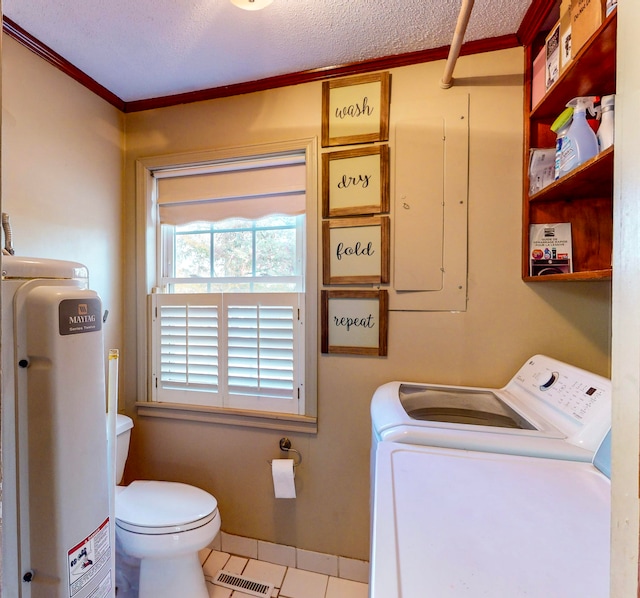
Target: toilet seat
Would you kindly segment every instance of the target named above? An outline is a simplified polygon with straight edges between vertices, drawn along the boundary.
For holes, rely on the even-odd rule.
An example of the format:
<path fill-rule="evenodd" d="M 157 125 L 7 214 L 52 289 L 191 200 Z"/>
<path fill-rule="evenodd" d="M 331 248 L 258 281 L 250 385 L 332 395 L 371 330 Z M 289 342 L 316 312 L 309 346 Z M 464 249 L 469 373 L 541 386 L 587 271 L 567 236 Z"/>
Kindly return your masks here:
<path fill-rule="evenodd" d="M 204 526 L 218 516 L 217 501 L 213 496 L 201 489 L 183 483 L 140 480 L 120 489 L 116 496 L 116 525 L 131 532 L 143 534 L 168 534 L 188 531 Z"/>
<path fill-rule="evenodd" d="M 146 535 L 167 535 L 171 534 L 182 533 L 200 528 L 215 520 L 218 516 L 218 510 L 204 518 L 190 523 L 177 526 L 153 527 L 143 526 L 139 526 L 122 521 L 116 518 L 116 527 L 132 533 Z"/>

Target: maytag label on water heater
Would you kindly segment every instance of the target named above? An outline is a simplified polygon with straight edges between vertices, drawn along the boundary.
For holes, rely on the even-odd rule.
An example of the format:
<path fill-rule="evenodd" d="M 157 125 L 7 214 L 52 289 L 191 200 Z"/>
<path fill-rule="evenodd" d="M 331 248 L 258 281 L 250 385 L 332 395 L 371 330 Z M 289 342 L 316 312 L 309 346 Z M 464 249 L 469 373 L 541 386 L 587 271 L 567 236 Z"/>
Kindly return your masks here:
<path fill-rule="evenodd" d="M 101 301 L 97 298 L 85 298 L 81 299 L 69 299 L 61 301 L 59 305 L 59 331 L 61 335 L 67 335 L 99 331 L 102 323 L 101 314 Z"/>

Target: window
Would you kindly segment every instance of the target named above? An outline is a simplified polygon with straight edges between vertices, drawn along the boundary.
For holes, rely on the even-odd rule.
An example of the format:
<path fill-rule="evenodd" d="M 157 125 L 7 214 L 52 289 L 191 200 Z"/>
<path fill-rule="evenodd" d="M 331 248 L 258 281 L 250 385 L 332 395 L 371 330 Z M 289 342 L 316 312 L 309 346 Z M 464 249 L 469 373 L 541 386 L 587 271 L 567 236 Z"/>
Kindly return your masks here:
<path fill-rule="evenodd" d="M 282 151 L 247 153 L 246 149 L 235 157 L 233 151 L 212 153 L 211 159 L 191 163 L 189 156 L 140 161 L 138 172 L 144 180 L 147 257 L 144 266 L 147 276 L 149 357 L 146 370 L 148 397 L 153 404 L 239 410 L 296 416 L 315 415 L 316 291 L 317 269 L 306 248 L 316 246 L 315 191 L 315 161 L 309 166 L 310 142 Z"/>
<path fill-rule="evenodd" d="M 162 284 L 170 293 L 202 292 L 295 292 L 304 290 L 303 278 L 304 234 L 305 216 L 274 215 L 255 219 L 234 218 L 216 222 L 197 222 L 180 226 L 163 225 L 162 229 L 164 256 L 163 262 L 164 270 Z"/>

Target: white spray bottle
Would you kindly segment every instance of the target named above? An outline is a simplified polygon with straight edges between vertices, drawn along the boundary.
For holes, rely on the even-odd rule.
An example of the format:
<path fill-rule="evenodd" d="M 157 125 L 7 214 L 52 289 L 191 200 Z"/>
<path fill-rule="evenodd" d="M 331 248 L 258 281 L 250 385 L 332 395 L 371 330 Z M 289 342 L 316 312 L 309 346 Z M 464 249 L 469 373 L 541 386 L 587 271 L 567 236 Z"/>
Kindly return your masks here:
<path fill-rule="evenodd" d="M 594 104 L 597 98 L 592 96 L 573 98 L 566 106 L 574 108 L 572 123 L 563 142 L 562 153 L 560 157 L 560 178 L 596 155 L 599 151 L 597 136 L 586 121 L 586 113 L 587 109 L 593 116 L 597 116 Z"/>
<path fill-rule="evenodd" d="M 600 151 L 603 151 L 614 144 L 614 117 L 615 95 L 608 95 L 601 98 L 601 123 L 598 129 L 597 136 Z"/>

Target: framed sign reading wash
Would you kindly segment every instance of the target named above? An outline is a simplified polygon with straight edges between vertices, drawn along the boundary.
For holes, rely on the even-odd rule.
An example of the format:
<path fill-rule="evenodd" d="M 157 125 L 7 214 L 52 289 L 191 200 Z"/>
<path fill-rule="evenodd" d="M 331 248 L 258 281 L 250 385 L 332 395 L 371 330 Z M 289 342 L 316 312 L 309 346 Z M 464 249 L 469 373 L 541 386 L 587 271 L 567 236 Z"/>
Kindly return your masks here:
<path fill-rule="evenodd" d="M 387 356 L 388 318 L 388 292 L 384 290 L 358 291 L 349 290 L 323 290 L 321 296 L 321 353 L 332 353 L 383 356 Z"/>
<path fill-rule="evenodd" d="M 354 144 L 389 140 L 390 73 L 384 72 L 357 76 L 323 82 L 322 95 L 322 147 Z"/>

